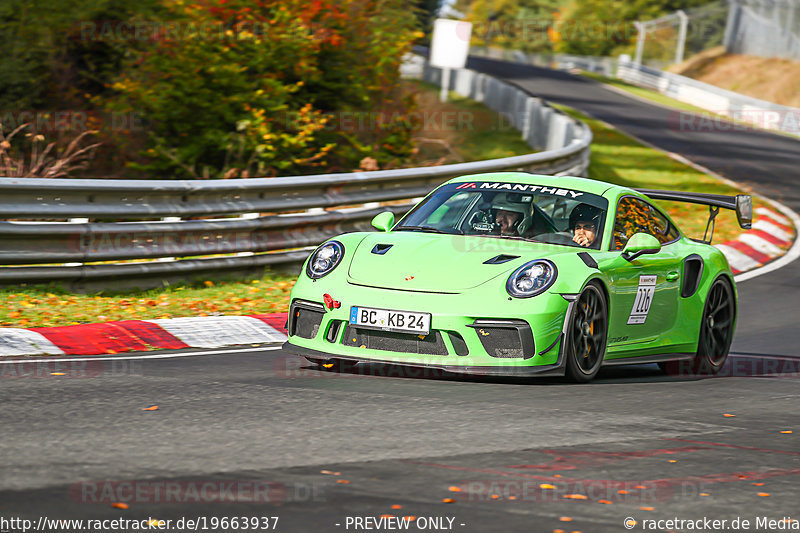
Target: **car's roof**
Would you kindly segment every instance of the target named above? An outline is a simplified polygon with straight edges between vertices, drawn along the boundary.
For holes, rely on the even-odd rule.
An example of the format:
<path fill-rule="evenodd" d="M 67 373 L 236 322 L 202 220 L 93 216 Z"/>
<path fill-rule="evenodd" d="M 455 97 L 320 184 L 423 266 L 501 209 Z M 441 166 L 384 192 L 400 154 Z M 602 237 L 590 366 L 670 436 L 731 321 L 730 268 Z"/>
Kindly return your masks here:
<path fill-rule="evenodd" d="M 586 178 L 567 176 L 556 176 L 540 175 L 523 172 L 493 172 L 463 176 L 451 179 L 448 183 L 456 183 L 480 181 L 485 182 L 504 182 L 533 184 L 575 189 L 600 195 L 611 189 L 630 191 L 630 189 L 605 182 Z"/>

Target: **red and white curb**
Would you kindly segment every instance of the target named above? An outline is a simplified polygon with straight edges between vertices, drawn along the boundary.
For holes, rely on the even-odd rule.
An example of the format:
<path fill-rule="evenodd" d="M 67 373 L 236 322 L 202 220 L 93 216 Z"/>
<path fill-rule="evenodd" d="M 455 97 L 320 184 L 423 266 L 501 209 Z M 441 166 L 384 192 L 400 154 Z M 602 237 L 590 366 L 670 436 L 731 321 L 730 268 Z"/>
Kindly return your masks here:
<path fill-rule="evenodd" d="M 755 209 L 756 218 L 752 225 L 752 229 L 742 234 L 735 240 L 715 245 L 725 255 L 734 274 L 745 272 L 758 268 L 787 253 L 788 248 L 792 246 L 794 238 L 794 231 L 790 220 L 770 209 L 763 207 Z"/>
<path fill-rule="evenodd" d="M 16 328 L 0 328 L 0 356 L 57 355 L 88 355 L 115 354 L 128 351 L 145 351 L 158 349 L 205 348 L 218 348 L 226 346 L 278 343 L 286 340 L 286 313 L 274 313 L 261 315 L 237 316 L 196 317 L 148 320 L 133 320 L 57 327 L 24 329 Z"/>

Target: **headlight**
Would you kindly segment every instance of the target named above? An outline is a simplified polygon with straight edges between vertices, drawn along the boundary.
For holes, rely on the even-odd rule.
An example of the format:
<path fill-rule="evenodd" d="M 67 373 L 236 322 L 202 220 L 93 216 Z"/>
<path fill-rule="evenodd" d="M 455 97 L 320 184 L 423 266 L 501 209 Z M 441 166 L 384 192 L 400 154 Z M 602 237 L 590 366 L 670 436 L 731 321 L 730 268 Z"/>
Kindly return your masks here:
<path fill-rule="evenodd" d="M 344 255 L 344 247 L 339 241 L 330 241 L 319 248 L 312 254 L 307 265 L 306 272 L 308 276 L 313 279 L 321 278 L 331 272 L 340 262 Z"/>
<path fill-rule="evenodd" d="M 513 272 L 507 281 L 506 288 L 509 295 L 519 298 L 527 298 L 538 295 L 543 292 L 552 285 L 557 276 L 557 270 L 555 265 L 551 261 L 541 259 L 526 263 Z"/>

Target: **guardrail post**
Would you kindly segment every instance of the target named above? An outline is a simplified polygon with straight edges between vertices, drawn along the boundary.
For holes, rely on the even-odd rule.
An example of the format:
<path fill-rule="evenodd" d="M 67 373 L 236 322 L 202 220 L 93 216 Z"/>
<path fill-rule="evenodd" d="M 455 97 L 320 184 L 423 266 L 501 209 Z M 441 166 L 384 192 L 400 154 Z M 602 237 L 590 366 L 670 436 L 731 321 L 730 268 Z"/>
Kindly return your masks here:
<path fill-rule="evenodd" d="M 635 59 L 634 61 L 636 65 L 641 65 L 642 61 L 643 51 L 646 36 L 645 33 L 645 28 L 643 23 L 639 21 L 635 21 L 634 24 L 638 31 L 637 43 L 636 50 Z"/>

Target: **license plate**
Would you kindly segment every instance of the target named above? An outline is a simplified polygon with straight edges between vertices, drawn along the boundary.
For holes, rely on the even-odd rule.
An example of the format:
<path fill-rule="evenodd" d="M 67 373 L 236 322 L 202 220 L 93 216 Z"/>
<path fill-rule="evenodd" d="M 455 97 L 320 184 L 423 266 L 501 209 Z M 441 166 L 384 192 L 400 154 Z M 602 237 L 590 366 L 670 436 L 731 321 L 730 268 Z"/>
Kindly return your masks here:
<path fill-rule="evenodd" d="M 349 323 L 355 326 L 374 329 L 427 335 L 430 331 L 430 326 L 431 314 L 414 312 L 380 309 L 361 307 L 351 307 Z"/>

